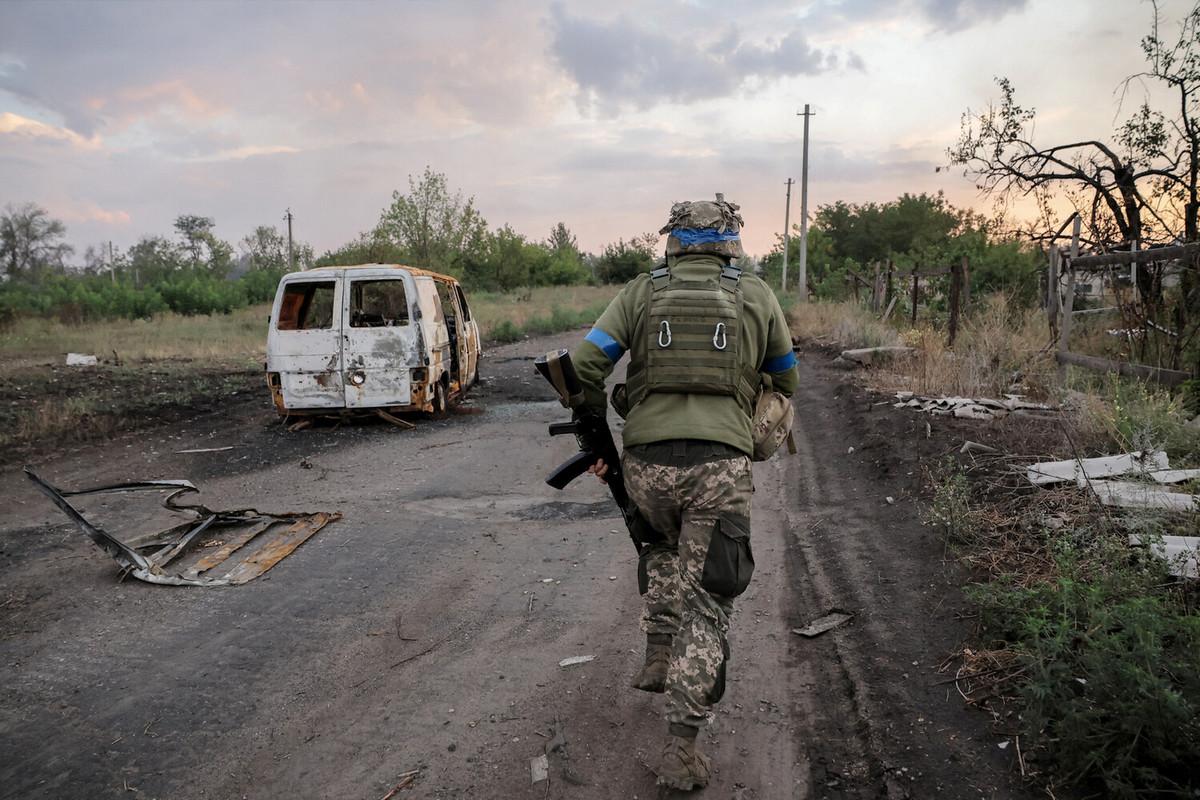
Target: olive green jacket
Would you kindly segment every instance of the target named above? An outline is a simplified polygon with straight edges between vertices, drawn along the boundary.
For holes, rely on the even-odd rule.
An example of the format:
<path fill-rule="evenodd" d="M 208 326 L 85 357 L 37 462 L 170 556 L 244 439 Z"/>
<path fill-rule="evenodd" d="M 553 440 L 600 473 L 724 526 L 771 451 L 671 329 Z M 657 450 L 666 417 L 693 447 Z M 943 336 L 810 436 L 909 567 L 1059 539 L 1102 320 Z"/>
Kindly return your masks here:
<path fill-rule="evenodd" d="M 697 439 L 724 443 L 751 455 L 753 449 L 750 419 L 735 396 L 653 393 L 629 411 L 623 436 L 625 447 L 674 439 Z M 645 313 L 648 275 L 641 275 L 627 284 L 609 305 L 572 358 L 584 390 L 586 407 L 603 414 L 607 406 L 604 384 L 620 357 L 629 350 L 637 322 Z M 782 309 L 770 288 L 756 276 L 744 273 L 739 281 L 743 297 L 740 353 L 764 374 L 770 376 L 774 389 L 790 396 L 797 388 L 798 378 L 790 334 Z M 724 262 L 713 255 L 687 255 L 669 260 L 671 274 L 687 281 L 719 276 Z"/>

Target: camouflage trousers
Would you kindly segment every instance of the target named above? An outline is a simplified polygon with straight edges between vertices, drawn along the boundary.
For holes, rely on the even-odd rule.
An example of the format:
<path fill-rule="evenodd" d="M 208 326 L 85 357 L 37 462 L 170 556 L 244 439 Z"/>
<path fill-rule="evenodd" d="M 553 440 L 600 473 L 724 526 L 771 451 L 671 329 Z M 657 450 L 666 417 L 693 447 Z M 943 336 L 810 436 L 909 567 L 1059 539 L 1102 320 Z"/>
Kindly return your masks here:
<path fill-rule="evenodd" d="M 647 634 L 671 635 L 672 649 L 666 682 L 668 723 L 698 728 L 705 723 L 709 709 L 724 693 L 725 667 L 729 654 L 727 635 L 734 597 L 745 591 L 753 566 L 749 543 L 749 514 L 753 488 L 750 461 L 746 456 L 713 460 L 691 466 L 670 466 L 648 462 L 627 451 L 622 460 L 628 492 L 649 524 L 665 536 L 665 541 L 650 548 L 639 561 L 645 606 L 641 625 Z"/>

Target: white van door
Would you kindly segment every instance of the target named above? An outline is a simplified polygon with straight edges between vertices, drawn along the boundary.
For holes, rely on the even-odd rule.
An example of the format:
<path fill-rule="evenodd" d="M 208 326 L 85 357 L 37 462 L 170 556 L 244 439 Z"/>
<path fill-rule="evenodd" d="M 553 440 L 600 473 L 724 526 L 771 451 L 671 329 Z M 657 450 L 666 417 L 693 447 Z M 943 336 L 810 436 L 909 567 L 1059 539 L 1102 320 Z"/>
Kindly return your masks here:
<path fill-rule="evenodd" d="M 418 297 L 422 315 L 421 322 L 431 368 L 430 373 L 430 381 L 438 381 L 442 374 L 449 371 L 451 360 L 449 336 L 435 282 L 430 277 L 418 276 L 413 280 L 418 289 Z"/>
<path fill-rule="evenodd" d="M 418 351 L 418 320 L 412 318 L 412 296 L 415 290 L 410 275 L 393 269 L 373 270 L 348 270 L 344 281 L 343 322 L 344 383 L 347 408 L 366 408 L 410 405 L 412 401 L 411 368 L 421 363 Z"/>
<path fill-rule="evenodd" d="M 341 318 L 341 282 L 337 272 L 325 271 L 322 275 L 285 277 L 277 292 L 268 335 L 268 372 L 278 373 L 284 406 L 287 411 L 344 408 Z"/>
<path fill-rule="evenodd" d="M 481 351 L 478 323 L 474 320 L 471 310 L 461 286 L 456 285 L 455 289 L 462 312 L 463 324 L 460 324 L 460 341 L 463 351 L 462 361 L 463 365 L 462 385 L 466 388 L 475 383 L 478 377 L 478 363 Z"/>

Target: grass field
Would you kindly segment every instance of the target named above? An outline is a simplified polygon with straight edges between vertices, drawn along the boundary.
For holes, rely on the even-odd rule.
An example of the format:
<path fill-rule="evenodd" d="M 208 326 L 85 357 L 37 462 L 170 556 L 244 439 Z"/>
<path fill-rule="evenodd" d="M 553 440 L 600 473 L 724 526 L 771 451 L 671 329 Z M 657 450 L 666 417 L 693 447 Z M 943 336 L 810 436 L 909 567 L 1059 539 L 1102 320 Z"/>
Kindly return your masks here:
<path fill-rule="evenodd" d="M 94 354 L 102 359 L 140 362 L 173 359 L 185 359 L 214 363 L 243 363 L 263 360 L 270 305 L 248 307 L 226 315 L 188 317 L 169 313 L 149 320 L 119 320 L 73 325 L 51 319 L 33 318 L 20 319 L 7 331 L 0 333 L 0 363 L 6 367 L 51 362 L 60 363 L 67 352 Z M 547 333 L 582 323 L 586 316 L 598 314 L 620 287 L 567 286 L 519 290 L 508 294 L 484 292 L 474 293 L 468 298 L 485 342 L 495 338 L 510 339 L 526 332 Z"/>

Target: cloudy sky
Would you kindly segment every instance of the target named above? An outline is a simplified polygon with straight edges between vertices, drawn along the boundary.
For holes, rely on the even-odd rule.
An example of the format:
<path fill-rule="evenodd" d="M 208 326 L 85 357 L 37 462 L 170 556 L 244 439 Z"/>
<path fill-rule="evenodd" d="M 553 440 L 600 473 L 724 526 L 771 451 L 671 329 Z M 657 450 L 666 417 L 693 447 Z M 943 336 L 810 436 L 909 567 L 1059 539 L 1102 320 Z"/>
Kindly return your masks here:
<path fill-rule="evenodd" d="M 532 238 L 544 238 L 556 221 L 564 220 L 587 250 L 661 226 L 671 202 L 721 192 L 744 207 L 747 250 L 764 254 L 783 227 L 785 179 L 801 177 L 802 105 L 811 103 L 810 203 L 886 201 L 902 193 L 943 190 L 955 204 L 988 207 L 959 173 L 935 172 L 958 133 L 960 114 L 996 96 L 993 76 L 1011 77 L 1022 104 L 1038 108 L 1040 134 L 1057 140 L 1112 131 L 1120 79 L 1142 66 L 1137 40 L 1148 29 L 1153 7 L 1143 0 L 810 0 L 803 2 L 682 0 L 389 2 L 6 2 L 0 3 L 0 206 L 35 201 L 63 220 L 77 249 L 106 240 L 124 248 L 146 234 L 167 234 L 179 213 L 211 215 L 222 238 L 235 242 L 259 224 L 278 224 L 287 206 L 295 213 L 296 235 L 322 252 L 371 227 L 395 190 L 428 164 L 472 196 L 491 226 L 507 223 Z M 1159 5 L 1173 23 L 1189 4 L 1166 0 Z"/>

